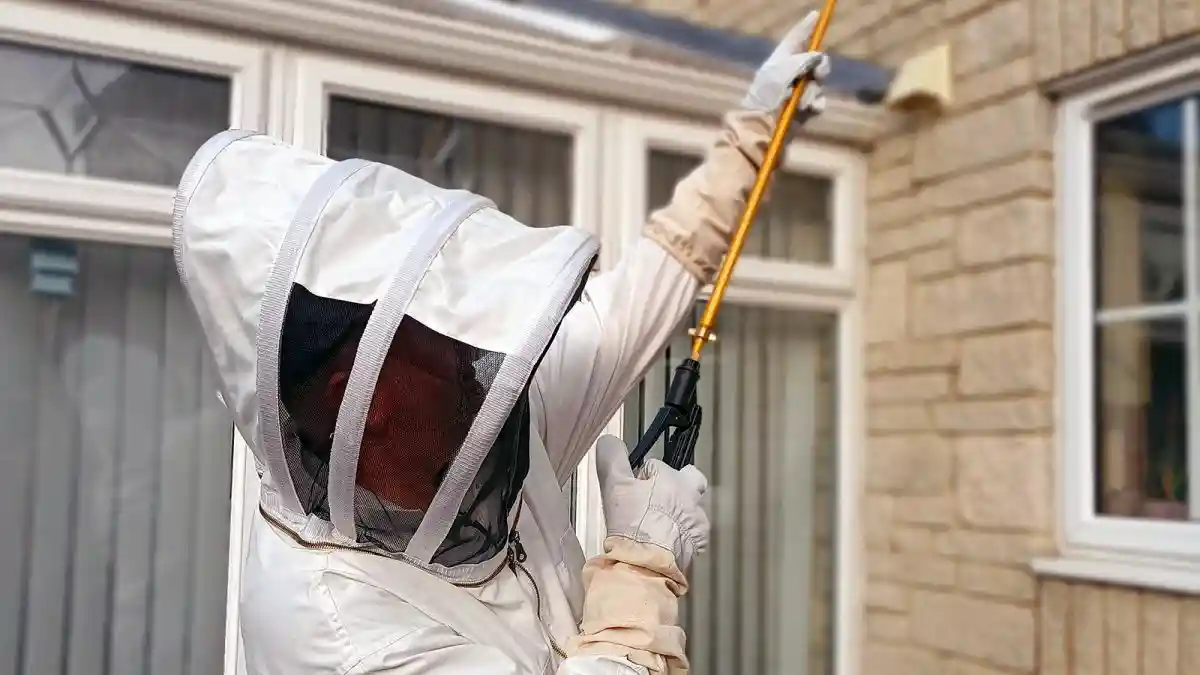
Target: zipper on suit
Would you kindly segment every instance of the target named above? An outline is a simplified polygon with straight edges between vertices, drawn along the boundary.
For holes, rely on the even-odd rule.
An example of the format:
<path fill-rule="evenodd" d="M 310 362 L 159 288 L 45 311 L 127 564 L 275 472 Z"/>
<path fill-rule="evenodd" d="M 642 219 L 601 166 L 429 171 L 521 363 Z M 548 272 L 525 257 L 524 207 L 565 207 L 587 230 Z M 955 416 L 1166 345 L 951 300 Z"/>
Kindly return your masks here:
<path fill-rule="evenodd" d="M 527 556 L 517 534 L 512 541 L 513 548 L 509 550 L 517 552 L 510 559 L 510 565 L 515 573 L 519 570 L 528 580 L 533 590 L 535 597 L 535 612 L 538 624 L 543 629 L 550 646 L 560 658 L 566 658 L 566 652 L 555 640 L 551 629 L 542 622 L 540 590 L 533 576 L 523 564 L 527 558 Z"/>
<path fill-rule="evenodd" d="M 483 586 L 497 577 L 506 567 L 512 570 L 515 576 L 523 575 L 529 582 L 535 597 L 535 614 L 538 626 L 542 628 L 549 645 L 560 658 L 566 658 L 565 650 L 558 644 L 553 635 L 551 629 L 544 624 L 541 613 L 541 599 L 540 590 L 534 577 L 524 565 L 527 560 L 527 553 L 521 541 L 518 526 L 523 509 L 524 499 L 519 502 L 509 536 L 506 557 L 506 562 L 486 578 L 478 582 L 455 584 L 462 587 L 473 588 Z"/>

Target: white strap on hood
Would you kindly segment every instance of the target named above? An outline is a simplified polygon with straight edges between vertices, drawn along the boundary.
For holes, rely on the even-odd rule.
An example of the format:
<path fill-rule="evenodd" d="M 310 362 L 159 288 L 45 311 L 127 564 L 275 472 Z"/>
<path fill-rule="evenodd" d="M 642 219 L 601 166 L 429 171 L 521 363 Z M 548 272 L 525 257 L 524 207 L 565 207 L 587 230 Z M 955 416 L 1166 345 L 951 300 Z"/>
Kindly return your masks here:
<path fill-rule="evenodd" d="M 349 378 L 337 421 L 331 454 L 341 459 L 330 467 L 329 487 L 332 522 L 339 532 L 354 541 L 356 532 L 354 508 L 355 490 L 355 474 L 359 456 L 360 444 L 381 366 L 401 321 L 408 309 L 424 273 L 447 240 L 468 217 L 484 208 L 494 208 L 494 204 L 485 198 L 464 192 L 423 229 L 411 229 L 402 244 L 398 259 L 413 259 L 415 264 L 399 267 L 364 330 Z"/>
<path fill-rule="evenodd" d="M 257 330 L 257 367 L 256 381 L 262 451 L 266 456 L 266 463 L 273 476 L 278 479 L 285 507 L 298 513 L 304 513 L 287 464 L 280 414 L 279 369 L 285 315 L 296 273 L 320 216 L 329 200 L 339 187 L 357 173 L 371 165 L 363 159 L 350 159 L 332 166 L 316 180 L 301 202 L 280 246 L 263 292 Z M 338 530 L 350 543 L 354 541 L 354 528 Z"/>

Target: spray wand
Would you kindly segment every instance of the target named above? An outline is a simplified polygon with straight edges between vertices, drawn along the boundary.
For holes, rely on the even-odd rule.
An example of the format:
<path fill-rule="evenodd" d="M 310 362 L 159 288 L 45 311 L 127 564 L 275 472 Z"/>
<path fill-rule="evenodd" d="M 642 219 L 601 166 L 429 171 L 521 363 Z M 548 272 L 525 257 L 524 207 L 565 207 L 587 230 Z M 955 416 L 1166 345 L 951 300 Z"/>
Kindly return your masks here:
<path fill-rule="evenodd" d="M 631 453 L 630 461 L 635 471 L 640 467 L 653 447 L 666 435 L 664 462 L 677 470 L 692 463 L 703 412 L 697 400 L 697 387 L 700 375 L 700 359 L 704 345 L 716 339 L 715 329 L 718 312 L 750 230 L 760 208 L 772 175 L 780 160 L 790 127 L 797 112 L 809 78 L 805 77 L 797 82 L 781 113 L 726 255 L 718 272 L 713 288 L 697 326 L 689 330 L 692 340 L 691 354 L 677 368 L 668 389 L 665 402 Z M 826 0 L 809 42 L 808 51 L 819 51 L 838 0 Z"/>

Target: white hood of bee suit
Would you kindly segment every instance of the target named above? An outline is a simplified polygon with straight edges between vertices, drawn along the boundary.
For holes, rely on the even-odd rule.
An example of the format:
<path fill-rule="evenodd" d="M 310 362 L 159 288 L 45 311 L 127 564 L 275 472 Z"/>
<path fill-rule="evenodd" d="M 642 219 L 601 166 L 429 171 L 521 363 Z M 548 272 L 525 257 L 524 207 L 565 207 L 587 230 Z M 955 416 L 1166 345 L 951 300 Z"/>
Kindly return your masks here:
<path fill-rule="evenodd" d="M 586 276 L 599 247 L 592 236 L 574 227 L 531 228 L 498 211 L 488 200 L 468 192 L 441 189 L 391 166 L 360 160 L 335 161 L 252 132 L 228 131 L 214 137 L 195 154 L 178 188 L 174 212 L 174 240 L 177 269 L 198 315 L 220 375 L 223 397 L 264 473 L 264 508 L 305 540 L 363 546 L 355 531 L 355 473 L 363 424 L 382 361 L 401 320 L 407 316 L 440 335 L 497 356 L 498 370 L 487 386 L 486 398 L 435 497 L 401 557 L 427 566 L 447 533 L 486 455 Z M 328 513 L 307 507 L 297 490 L 301 468 L 279 399 L 281 332 L 296 286 L 323 300 L 372 306 L 340 412 L 328 468 Z"/>

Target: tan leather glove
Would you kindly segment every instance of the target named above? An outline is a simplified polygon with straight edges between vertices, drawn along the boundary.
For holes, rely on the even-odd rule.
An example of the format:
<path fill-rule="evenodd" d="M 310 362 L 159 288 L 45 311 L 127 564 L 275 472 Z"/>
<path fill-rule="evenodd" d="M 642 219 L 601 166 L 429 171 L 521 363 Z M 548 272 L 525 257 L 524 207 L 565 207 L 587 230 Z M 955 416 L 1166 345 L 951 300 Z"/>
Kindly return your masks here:
<path fill-rule="evenodd" d="M 654 672 L 681 675 L 688 671 L 684 632 L 678 625 L 678 600 L 688 589 L 684 573 L 694 556 L 707 548 L 710 524 L 701 501 L 707 489 L 707 479 L 693 465 L 677 471 L 657 460 L 650 459 L 636 478 L 629 465 L 627 445 L 613 436 L 604 436 L 596 444 L 596 462 L 608 535 L 604 544 L 605 553 L 589 561 L 584 568 L 585 597 L 581 634 L 568 642 L 567 651 L 570 655 L 601 655 L 623 657 Z"/>

